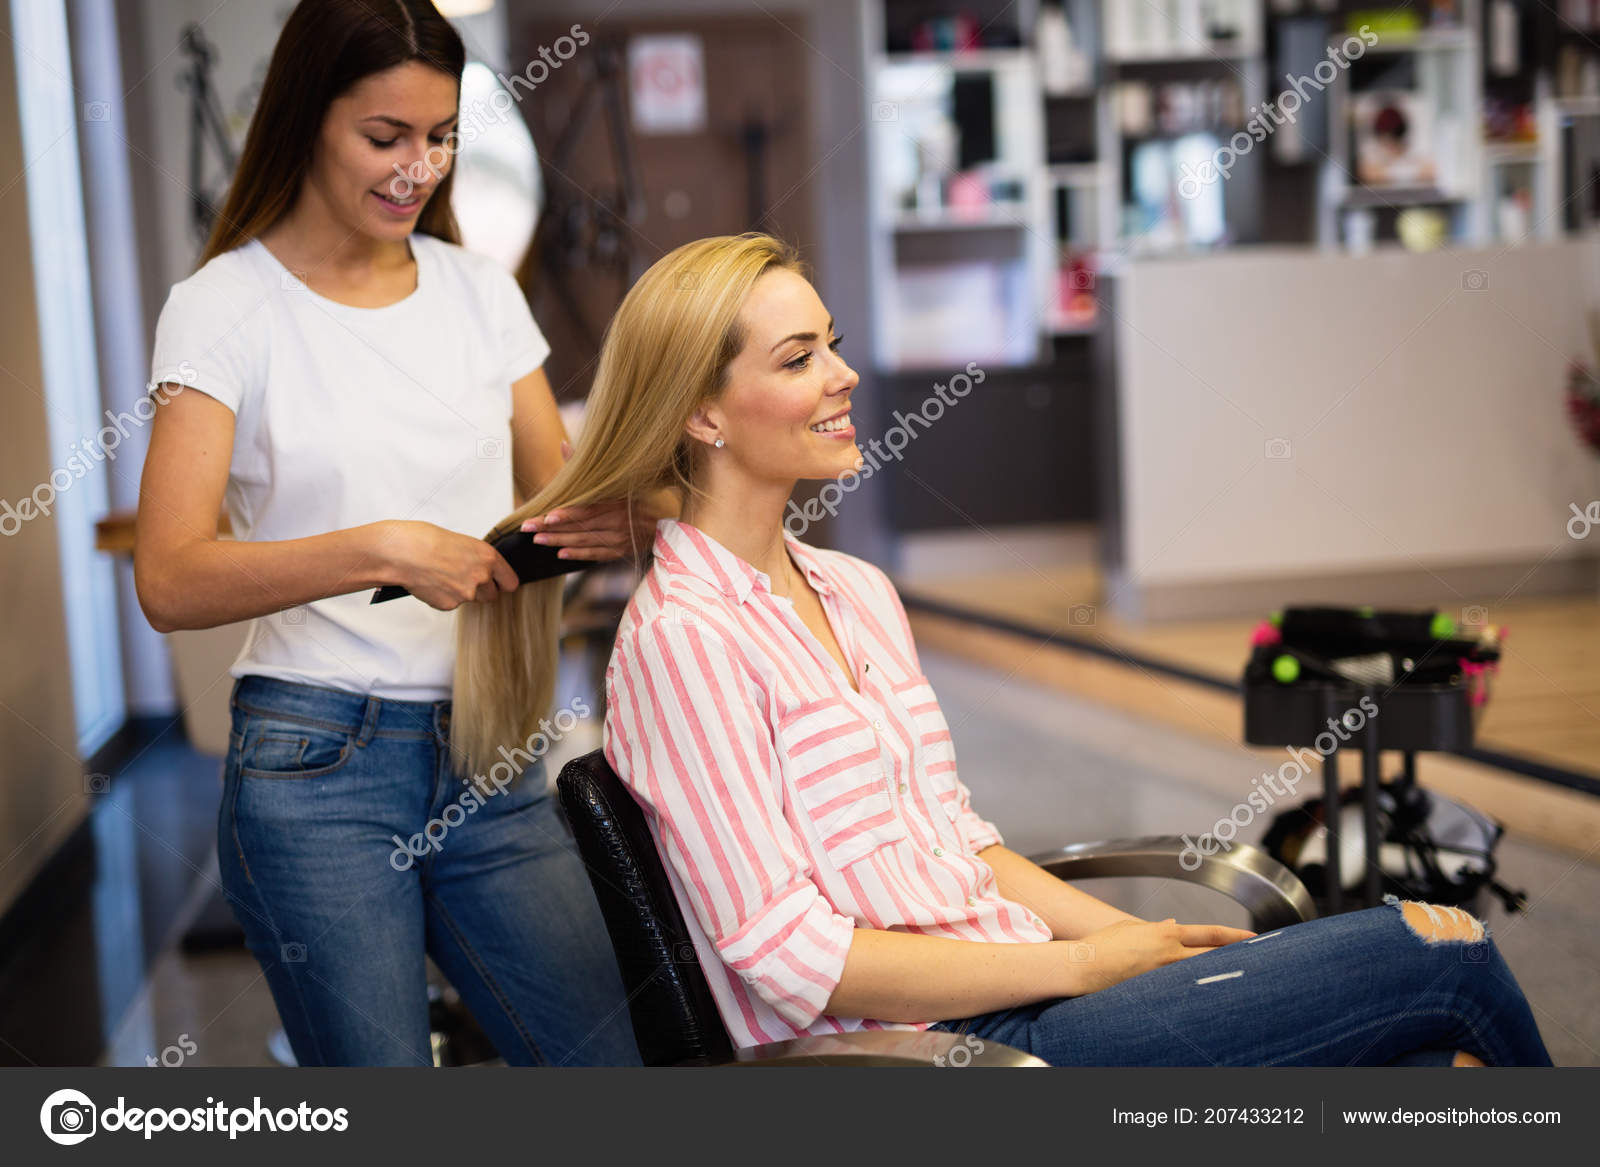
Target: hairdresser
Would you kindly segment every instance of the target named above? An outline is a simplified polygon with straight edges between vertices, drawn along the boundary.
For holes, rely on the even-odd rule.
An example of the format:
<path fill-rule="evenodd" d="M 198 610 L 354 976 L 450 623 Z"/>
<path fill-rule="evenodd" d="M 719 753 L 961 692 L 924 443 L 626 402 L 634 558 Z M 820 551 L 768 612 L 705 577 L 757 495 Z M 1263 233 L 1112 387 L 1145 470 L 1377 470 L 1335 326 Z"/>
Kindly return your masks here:
<path fill-rule="evenodd" d="M 158 631 L 251 622 L 233 669 L 232 724 L 217 831 L 222 883 L 301 1065 L 432 1065 L 425 956 L 435 960 L 508 1064 L 637 1065 L 619 973 L 590 884 L 550 793 L 541 750 L 506 741 L 515 781 L 490 785 L 462 771 L 450 737 L 456 615 L 517 588 L 516 573 L 481 536 L 555 474 L 571 449 L 542 366 L 549 349 L 510 273 L 461 247 L 450 202 L 464 44 L 428 0 L 301 0 L 282 28 L 229 193 L 196 272 L 173 287 L 159 318 L 152 361 L 158 406 L 141 487 L 135 569 L 140 603 Z M 604 502 L 546 513 L 539 527 L 565 558 L 618 560 L 676 506 L 662 494 L 632 507 Z M 514 651 L 532 663 L 558 652 L 551 626 L 525 630 Z M 373 606 L 372 588 L 401 584 L 412 596 Z M 218 539 L 218 512 L 225 504 L 235 538 Z"/>

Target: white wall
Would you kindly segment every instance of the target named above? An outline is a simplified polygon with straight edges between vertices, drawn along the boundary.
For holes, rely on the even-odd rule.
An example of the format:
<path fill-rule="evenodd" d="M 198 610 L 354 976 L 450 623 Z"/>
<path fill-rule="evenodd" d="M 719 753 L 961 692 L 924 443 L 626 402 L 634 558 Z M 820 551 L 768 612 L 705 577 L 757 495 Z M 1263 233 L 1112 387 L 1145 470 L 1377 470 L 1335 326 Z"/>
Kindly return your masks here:
<path fill-rule="evenodd" d="M 1568 423 L 1563 396 L 1566 367 L 1573 357 L 1597 358 L 1582 312 L 1600 309 L 1600 236 L 1506 250 L 1386 251 L 1363 256 L 1273 250 L 1130 264 L 1120 281 L 1116 325 L 1124 570 L 1131 591 L 1200 582 L 1564 559 L 1600 553 L 1600 535 L 1582 545 L 1565 534 L 1570 505 L 1600 497 L 1600 463 L 1582 447 Z M 1267 457 L 1269 440 L 1287 439 L 1289 457 Z"/>

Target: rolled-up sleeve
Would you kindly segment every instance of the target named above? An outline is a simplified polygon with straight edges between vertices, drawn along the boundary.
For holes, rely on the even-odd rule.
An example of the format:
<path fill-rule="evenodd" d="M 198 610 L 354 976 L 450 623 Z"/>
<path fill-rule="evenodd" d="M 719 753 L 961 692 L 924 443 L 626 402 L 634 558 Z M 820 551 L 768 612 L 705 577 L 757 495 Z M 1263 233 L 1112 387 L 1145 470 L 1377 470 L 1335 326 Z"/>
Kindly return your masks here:
<path fill-rule="evenodd" d="M 746 663 L 715 630 L 687 613 L 669 612 L 620 635 L 607 676 L 609 711 L 605 725 L 605 753 L 613 768 L 652 818 L 664 861 L 676 875 L 693 916 L 726 965 L 787 1022 L 801 1030 L 811 1025 L 822 1013 L 840 979 L 856 923 L 835 911 L 811 877 L 812 869 L 801 838 L 784 817 L 781 770 L 764 691 Z"/>

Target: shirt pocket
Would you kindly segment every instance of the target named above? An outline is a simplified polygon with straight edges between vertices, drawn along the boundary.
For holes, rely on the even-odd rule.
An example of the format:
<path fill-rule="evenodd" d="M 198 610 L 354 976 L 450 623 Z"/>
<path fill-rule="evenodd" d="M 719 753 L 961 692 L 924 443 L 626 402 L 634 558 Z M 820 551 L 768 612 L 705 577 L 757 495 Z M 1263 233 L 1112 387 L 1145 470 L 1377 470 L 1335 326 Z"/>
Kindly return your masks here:
<path fill-rule="evenodd" d="M 842 697 L 830 697 L 801 706 L 779 723 L 778 735 L 784 769 L 800 812 L 809 819 L 828 859 L 836 868 L 842 868 L 907 837 L 907 828 L 894 806 L 873 726 Z"/>
<path fill-rule="evenodd" d="M 953 739 L 932 687 L 924 674 L 892 686 L 892 692 L 905 708 L 911 727 L 915 752 L 914 769 L 929 783 L 948 821 L 955 822 L 961 813 L 961 788 L 958 778 Z"/>

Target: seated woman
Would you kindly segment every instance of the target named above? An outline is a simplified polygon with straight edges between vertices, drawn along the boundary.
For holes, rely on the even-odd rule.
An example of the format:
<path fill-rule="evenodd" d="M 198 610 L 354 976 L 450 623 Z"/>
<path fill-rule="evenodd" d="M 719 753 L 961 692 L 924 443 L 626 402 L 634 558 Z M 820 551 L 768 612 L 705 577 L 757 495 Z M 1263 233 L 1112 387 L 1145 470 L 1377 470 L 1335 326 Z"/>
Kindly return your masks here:
<path fill-rule="evenodd" d="M 895 589 L 880 569 L 848 554 L 811 547 L 785 531 L 784 513 L 797 480 L 837 479 L 862 463 L 849 412 L 858 377 L 839 355 L 834 323 L 786 244 L 752 234 L 691 242 L 660 259 L 629 292 L 608 328 L 578 450 L 545 492 L 496 531 L 509 531 L 559 498 L 585 502 L 681 485 L 687 499 L 681 520 L 660 520 L 648 569 L 622 620 L 607 675 L 606 757 L 643 807 L 727 1030 L 737 1046 L 866 1028 L 947 1029 L 989 1037 L 1059 1065 L 1551 1064 L 1526 1000 L 1482 924 L 1458 910 L 1400 902 L 1257 934 L 1223 925 L 1140 920 L 1075 889 L 1004 846 L 999 830 L 975 811 Z M 540 661 L 509 653 L 528 605 L 550 604 L 548 585 L 534 585 L 464 622 L 460 657 L 478 693 L 511 694 Z M 495 741 L 522 740 L 528 705 L 497 724 L 458 692 L 478 757 L 489 759 Z M 548 704 L 550 679 L 538 676 L 536 711 Z"/>

